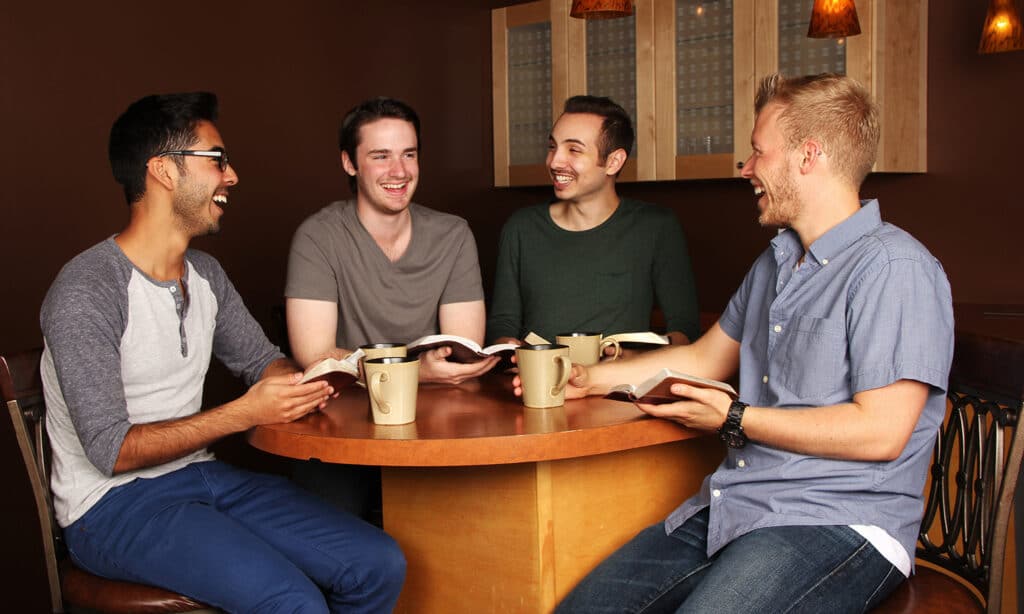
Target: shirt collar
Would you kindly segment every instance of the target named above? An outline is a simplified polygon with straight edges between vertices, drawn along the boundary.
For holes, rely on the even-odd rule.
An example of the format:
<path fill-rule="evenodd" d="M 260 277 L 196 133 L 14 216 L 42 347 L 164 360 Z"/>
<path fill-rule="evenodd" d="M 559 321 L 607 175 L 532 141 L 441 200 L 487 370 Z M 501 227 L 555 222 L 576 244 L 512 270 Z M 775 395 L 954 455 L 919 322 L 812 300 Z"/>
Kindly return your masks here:
<path fill-rule="evenodd" d="M 812 244 L 808 251 L 811 257 L 818 263 L 824 265 L 856 241 L 878 228 L 882 223 L 879 206 L 877 199 L 861 200 L 861 209 L 829 230 Z M 798 256 L 801 252 L 800 242 L 796 232 L 788 228 L 771 241 L 779 265 L 794 255 Z"/>

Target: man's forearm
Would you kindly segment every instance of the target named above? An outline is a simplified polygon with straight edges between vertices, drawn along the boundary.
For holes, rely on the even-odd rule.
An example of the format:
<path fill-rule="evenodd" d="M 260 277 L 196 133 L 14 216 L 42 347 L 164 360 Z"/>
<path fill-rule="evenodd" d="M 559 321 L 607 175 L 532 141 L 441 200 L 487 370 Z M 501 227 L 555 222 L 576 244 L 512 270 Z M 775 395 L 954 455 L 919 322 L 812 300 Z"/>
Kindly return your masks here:
<path fill-rule="evenodd" d="M 248 429 L 252 425 L 243 412 L 236 411 L 234 405 L 240 401 L 233 401 L 227 404 L 183 418 L 152 423 L 132 425 L 125 437 L 113 471 L 116 474 L 153 466 L 172 461 L 207 447 L 225 436 Z"/>

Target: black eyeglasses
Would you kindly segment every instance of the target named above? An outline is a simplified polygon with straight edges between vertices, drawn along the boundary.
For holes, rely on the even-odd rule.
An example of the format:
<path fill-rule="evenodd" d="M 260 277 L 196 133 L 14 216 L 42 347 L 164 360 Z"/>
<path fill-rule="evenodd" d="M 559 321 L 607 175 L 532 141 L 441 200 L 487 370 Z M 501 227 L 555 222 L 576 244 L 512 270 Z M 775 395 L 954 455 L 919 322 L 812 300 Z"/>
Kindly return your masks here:
<path fill-rule="evenodd" d="M 199 157 L 216 158 L 220 171 L 224 172 L 229 164 L 228 155 L 225 149 L 221 147 L 215 147 L 210 150 L 175 150 L 160 152 L 154 157 L 160 157 L 172 155 L 195 156 Z"/>

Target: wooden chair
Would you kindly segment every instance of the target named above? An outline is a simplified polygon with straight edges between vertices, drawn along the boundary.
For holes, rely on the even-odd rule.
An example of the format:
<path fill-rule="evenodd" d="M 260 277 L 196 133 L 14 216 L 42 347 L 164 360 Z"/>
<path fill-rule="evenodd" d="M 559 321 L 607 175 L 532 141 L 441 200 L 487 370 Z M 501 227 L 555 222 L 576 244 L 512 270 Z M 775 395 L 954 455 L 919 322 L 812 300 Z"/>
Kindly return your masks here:
<path fill-rule="evenodd" d="M 148 613 L 217 612 L 189 598 L 160 588 L 106 579 L 81 570 L 63 553 L 62 534 L 54 519 L 48 481 L 48 443 L 45 433 L 45 411 L 39 369 L 41 349 L 0 357 L 0 391 L 8 410 L 35 501 L 41 533 L 52 612 L 77 611 L 119 613 Z"/>
<path fill-rule="evenodd" d="M 1024 449 L 1024 430 L 1016 429 L 1024 403 L 1024 346 L 1011 341 L 958 332 L 949 388 L 951 408 L 937 439 L 924 513 L 916 553 L 916 573 L 873 611 L 877 614 L 912 612 L 987 612 L 991 614 L 1001 612 L 1004 563 L 1008 527 Z"/>

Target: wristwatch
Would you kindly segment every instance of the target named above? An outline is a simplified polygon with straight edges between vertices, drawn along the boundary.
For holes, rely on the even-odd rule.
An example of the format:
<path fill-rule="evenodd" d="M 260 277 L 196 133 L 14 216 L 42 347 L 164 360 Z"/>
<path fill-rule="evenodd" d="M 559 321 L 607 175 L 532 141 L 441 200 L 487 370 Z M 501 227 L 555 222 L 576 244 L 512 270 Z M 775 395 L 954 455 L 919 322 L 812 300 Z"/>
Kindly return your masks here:
<path fill-rule="evenodd" d="M 738 400 L 734 400 L 729 408 L 726 420 L 718 431 L 721 438 L 730 448 L 741 448 L 745 446 L 748 440 L 741 425 L 744 412 L 749 405 Z"/>

